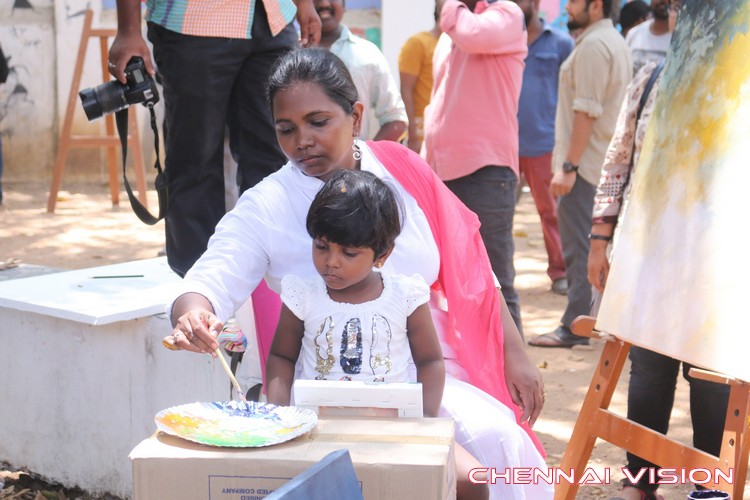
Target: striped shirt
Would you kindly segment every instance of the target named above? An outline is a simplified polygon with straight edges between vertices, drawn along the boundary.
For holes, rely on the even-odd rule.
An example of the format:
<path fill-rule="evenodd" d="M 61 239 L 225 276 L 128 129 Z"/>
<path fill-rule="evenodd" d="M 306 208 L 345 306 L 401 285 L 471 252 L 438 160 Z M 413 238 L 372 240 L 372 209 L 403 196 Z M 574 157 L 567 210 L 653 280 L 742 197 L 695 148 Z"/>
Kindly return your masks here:
<path fill-rule="evenodd" d="M 216 37 L 242 39 L 252 39 L 252 27 L 256 3 L 261 0 L 147 0 L 148 11 L 147 20 L 160 25 L 169 30 L 187 35 L 207 37 Z M 275 36 L 283 30 L 295 17 L 296 7 L 292 0 L 262 0 L 265 8 L 271 33 Z"/>

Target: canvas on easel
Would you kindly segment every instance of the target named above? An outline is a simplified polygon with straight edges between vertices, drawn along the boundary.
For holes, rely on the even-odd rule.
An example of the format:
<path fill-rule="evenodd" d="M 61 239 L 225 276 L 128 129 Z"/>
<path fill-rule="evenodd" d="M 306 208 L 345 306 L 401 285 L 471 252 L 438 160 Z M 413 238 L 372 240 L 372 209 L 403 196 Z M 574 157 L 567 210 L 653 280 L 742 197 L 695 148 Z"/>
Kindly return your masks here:
<path fill-rule="evenodd" d="M 573 331 L 582 336 L 594 329 L 609 334 L 560 466 L 564 470 L 583 470 L 597 439 L 602 439 L 661 466 L 736 472 L 731 481 L 718 481 L 705 485 L 732 492 L 734 498 L 743 498 L 750 443 L 750 364 L 744 362 L 750 347 L 745 318 L 744 285 L 750 278 L 750 269 L 745 263 L 745 189 L 750 183 L 750 136 L 750 0 L 684 0 L 633 182 L 628 205 L 623 211 L 598 319 L 581 317 L 573 325 Z M 609 404 L 632 343 L 713 371 L 690 371 L 694 377 L 729 385 L 730 395 L 719 457 L 695 449 L 609 411 Z M 555 500 L 575 499 L 578 483 L 560 482 L 555 488 Z"/>
<path fill-rule="evenodd" d="M 611 268 L 596 325 L 597 330 L 610 333 L 630 343 L 746 381 L 750 380 L 750 364 L 746 359 L 750 349 L 750 330 L 747 319 L 746 287 L 750 281 L 750 267 L 747 261 L 747 202 L 750 197 L 750 99 L 750 0 L 689 0 L 684 2 L 662 78 L 655 108 L 645 139 L 630 197 L 613 251 Z"/>

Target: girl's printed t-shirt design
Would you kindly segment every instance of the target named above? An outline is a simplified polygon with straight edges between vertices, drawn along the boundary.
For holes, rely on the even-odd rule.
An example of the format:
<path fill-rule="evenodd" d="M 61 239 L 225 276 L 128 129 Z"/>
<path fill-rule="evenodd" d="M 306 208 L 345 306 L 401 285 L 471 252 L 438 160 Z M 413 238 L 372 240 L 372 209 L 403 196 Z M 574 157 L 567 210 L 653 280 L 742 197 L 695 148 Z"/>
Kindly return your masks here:
<path fill-rule="evenodd" d="M 282 279 L 281 299 L 293 314 L 304 322 L 305 329 L 300 356 L 301 368 L 300 378 L 323 380 L 351 380 L 385 382 L 408 382 L 408 367 L 411 357 L 406 327 L 407 319 L 417 307 L 428 302 L 430 294 L 428 285 L 420 275 L 406 276 L 381 273 L 384 287 L 380 297 L 361 304 L 338 303 L 329 297 L 325 283 L 319 276 L 305 279 L 290 275 Z"/>

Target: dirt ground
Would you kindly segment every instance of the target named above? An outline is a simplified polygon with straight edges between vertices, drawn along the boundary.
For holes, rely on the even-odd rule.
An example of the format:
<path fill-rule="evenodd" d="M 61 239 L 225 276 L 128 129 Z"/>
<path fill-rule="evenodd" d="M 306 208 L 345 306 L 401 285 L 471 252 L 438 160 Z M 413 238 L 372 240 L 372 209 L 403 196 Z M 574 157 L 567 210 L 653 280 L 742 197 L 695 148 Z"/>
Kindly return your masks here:
<path fill-rule="evenodd" d="M 112 206 L 106 185 L 66 185 L 58 198 L 56 213 L 46 213 L 48 183 L 22 184 L 5 183 L 5 203 L 0 209 L 0 262 L 18 258 L 22 263 L 65 269 L 76 269 L 156 257 L 163 246 L 163 222 L 152 227 L 144 225 L 132 213 L 125 193 L 121 194 L 119 209 Z M 591 346 L 572 349 L 548 349 L 528 347 L 528 353 L 543 373 L 548 394 L 545 408 L 535 428 L 546 449 L 550 466 L 559 466 L 604 343 L 596 339 Z M 537 214 L 530 195 L 524 192 L 519 202 L 515 225 L 517 286 L 521 295 L 523 320 L 526 339 L 556 328 L 566 300 L 549 291 L 550 283 L 546 273 L 546 255 Z M 617 495 L 625 451 L 598 440 L 588 464 L 602 475 L 608 467 L 611 472 L 611 485 L 580 487 L 577 499 L 607 499 Z M 688 444 L 691 437 L 687 385 L 684 380 L 680 381 L 669 435 Z M 12 474 L 0 464 L 0 481 L 6 480 L 5 491 L 0 485 L 0 498 L 32 498 L 43 487 L 36 485 L 23 497 L 7 492 L 17 474 Z M 618 414 L 626 414 L 625 390 L 629 368 L 626 364 L 610 408 Z M 692 487 L 663 487 L 659 490 L 666 500 L 683 500 Z M 150 206 L 156 208 L 155 193 L 149 192 Z"/>

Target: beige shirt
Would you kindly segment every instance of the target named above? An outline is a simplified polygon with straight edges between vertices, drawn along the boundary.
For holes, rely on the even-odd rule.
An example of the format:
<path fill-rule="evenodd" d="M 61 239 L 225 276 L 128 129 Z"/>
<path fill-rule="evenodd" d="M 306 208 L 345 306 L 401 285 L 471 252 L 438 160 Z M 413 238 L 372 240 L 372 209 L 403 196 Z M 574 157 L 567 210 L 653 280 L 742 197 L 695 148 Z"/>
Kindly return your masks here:
<path fill-rule="evenodd" d="M 558 99 L 555 123 L 555 143 L 552 162 L 552 172 L 560 171 L 567 156 L 571 139 L 575 111 L 583 112 L 595 119 L 591 136 L 579 163 L 579 176 L 594 186 L 598 185 L 601 169 L 607 149 L 614 131 L 620 107 L 625 96 L 626 89 L 632 77 L 632 62 L 629 50 L 623 38 L 614 27 L 610 19 L 603 19 L 587 27 L 577 39 L 575 48 L 560 68 Z"/>

